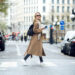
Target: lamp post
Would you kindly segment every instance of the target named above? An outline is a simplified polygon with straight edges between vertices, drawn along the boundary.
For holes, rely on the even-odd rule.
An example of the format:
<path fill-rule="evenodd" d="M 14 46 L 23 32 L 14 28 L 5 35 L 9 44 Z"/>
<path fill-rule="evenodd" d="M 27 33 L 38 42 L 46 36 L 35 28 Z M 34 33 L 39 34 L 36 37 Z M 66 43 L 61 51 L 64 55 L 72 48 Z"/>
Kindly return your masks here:
<path fill-rule="evenodd" d="M 75 25 L 75 8 L 72 9 L 72 15 L 71 13 L 70 17 L 72 21 L 72 25 Z"/>
<path fill-rule="evenodd" d="M 72 15 L 72 21 L 75 21 L 75 8 L 72 9 L 72 13 L 73 17 Z"/>
<path fill-rule="evenodd" d="M 72 9 L 72 15 L 71 13 L 70 17 L 74 23 L 75 19 L 75 8 Z"/>
<path fill-rule="evenodd" d="M 75 17 L 72 13 L 71 16 L 70 16 L 72 20 L 73 22 L 75 18 Z"/>

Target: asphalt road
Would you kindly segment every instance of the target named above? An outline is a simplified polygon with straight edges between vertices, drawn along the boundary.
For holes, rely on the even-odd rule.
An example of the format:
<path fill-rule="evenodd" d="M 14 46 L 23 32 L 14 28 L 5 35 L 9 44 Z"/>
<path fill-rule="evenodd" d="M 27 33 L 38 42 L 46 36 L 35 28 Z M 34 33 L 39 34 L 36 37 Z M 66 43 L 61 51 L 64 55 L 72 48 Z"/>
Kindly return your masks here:
<path fill-rule="evenodd" d="M 7 41 L 6 43 L 6 47 L 5 51 L 1 52 L 0 53 L 0 75 L 75 75 L 75 57 L 69 56 L 62 54 L 59 48 L 53 45 L 51 45 L 48 43 L 43 43 L 43 45 L 46 55 L 46 57 L 43 57 L 44 61 L 44 63 L 42 64 L 40 64 L 39 59 L 37 56 L 33 56 L 33 58 L 31 58 L 29 57 L 27 61 L 28 62 L 24 62 L 23 57 L 24 59 L 24 53 L 26 50 L 28 46 L 29 42 L 28 40 L 25 44 L 25 42 L 17 41 Z M 25 64 L 27 65 L 24 65 Z"/>

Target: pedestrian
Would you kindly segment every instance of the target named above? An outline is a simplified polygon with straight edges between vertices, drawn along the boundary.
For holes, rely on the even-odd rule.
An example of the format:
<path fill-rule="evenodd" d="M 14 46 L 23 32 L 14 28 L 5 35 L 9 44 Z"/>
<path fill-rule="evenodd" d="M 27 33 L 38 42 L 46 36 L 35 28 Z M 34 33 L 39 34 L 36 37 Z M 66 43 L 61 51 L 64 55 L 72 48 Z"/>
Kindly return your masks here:
<path fill-rule="evenodd" d="M 24 61 L 25 60 L 26 61 L 30 55 L 32 58 L 32 54 L 33 55 L 39 56 L 40 62 L 41 64 L 43 61 L 43 60 L 42 56 L 46 56 L 44 50 L 43 49 L 42 42 L 42 38 L 43 34 L 42 36 L 42 30 L 46 29 L 44 28 L 46 27 L 40 28 L 41 26 L 40 27 L 41 23 L 41 14 L 38 12 L 36 12 L 34 17 L 35 17 L 33 24 L 34 25 L 33 30 L 35 34 L 32 36 L 27 50 L 25 53 Z"/>
<path fill-rule="evenodd" d="M 14 41 L 16 36 L 14 31 L 12 34 L 12 41 L 13 39 Z"/>
<path fill-rule="evenodd" d="M 23 41 L 23 35 L 21 35 L 21 41 Z"/>
<path fill-rule="evenodd" d="M 26 43 L 27 39 L 27 32 L 25 32 L 24 35 L 24 40 Z"/>

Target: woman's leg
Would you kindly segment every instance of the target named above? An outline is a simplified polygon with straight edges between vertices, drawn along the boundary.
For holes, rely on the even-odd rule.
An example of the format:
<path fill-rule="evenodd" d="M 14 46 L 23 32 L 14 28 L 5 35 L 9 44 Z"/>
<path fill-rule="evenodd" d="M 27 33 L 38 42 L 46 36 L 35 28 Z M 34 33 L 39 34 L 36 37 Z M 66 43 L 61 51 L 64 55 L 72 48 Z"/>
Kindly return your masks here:
<path fill-rule="evenodd" d="M 24 58 L 25 62 L 27 59 L 30 55 L 31 54 L 27 54 Z"/>
<path fill-rule="evenodd" d="M 43 61 L 43 60 L 42 56 L 39 56 L 40 62 L 41 64 Z"/>

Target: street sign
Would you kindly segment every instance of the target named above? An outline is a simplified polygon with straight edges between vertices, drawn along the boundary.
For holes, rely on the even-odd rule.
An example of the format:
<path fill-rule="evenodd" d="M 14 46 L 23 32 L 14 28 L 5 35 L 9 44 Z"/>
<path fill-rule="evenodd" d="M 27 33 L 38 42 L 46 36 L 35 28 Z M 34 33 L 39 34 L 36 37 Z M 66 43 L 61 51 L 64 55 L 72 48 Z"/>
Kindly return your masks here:
<path fill-rule="evenodd" d="M 64 30 L 64 25 L 62 26 L 60 26 L 60 30 Z"/>
<path fill-rule="evenodd" d="M 60 21 L 60 25 L 64 25 L 65 24 L 64 21 Z"/>
<path fill-rule="evenodd" d="M 63 20 L 61 21 L 60 22 L 60 30 L 64 30 L 64 24 L 65 24 Z"/>

